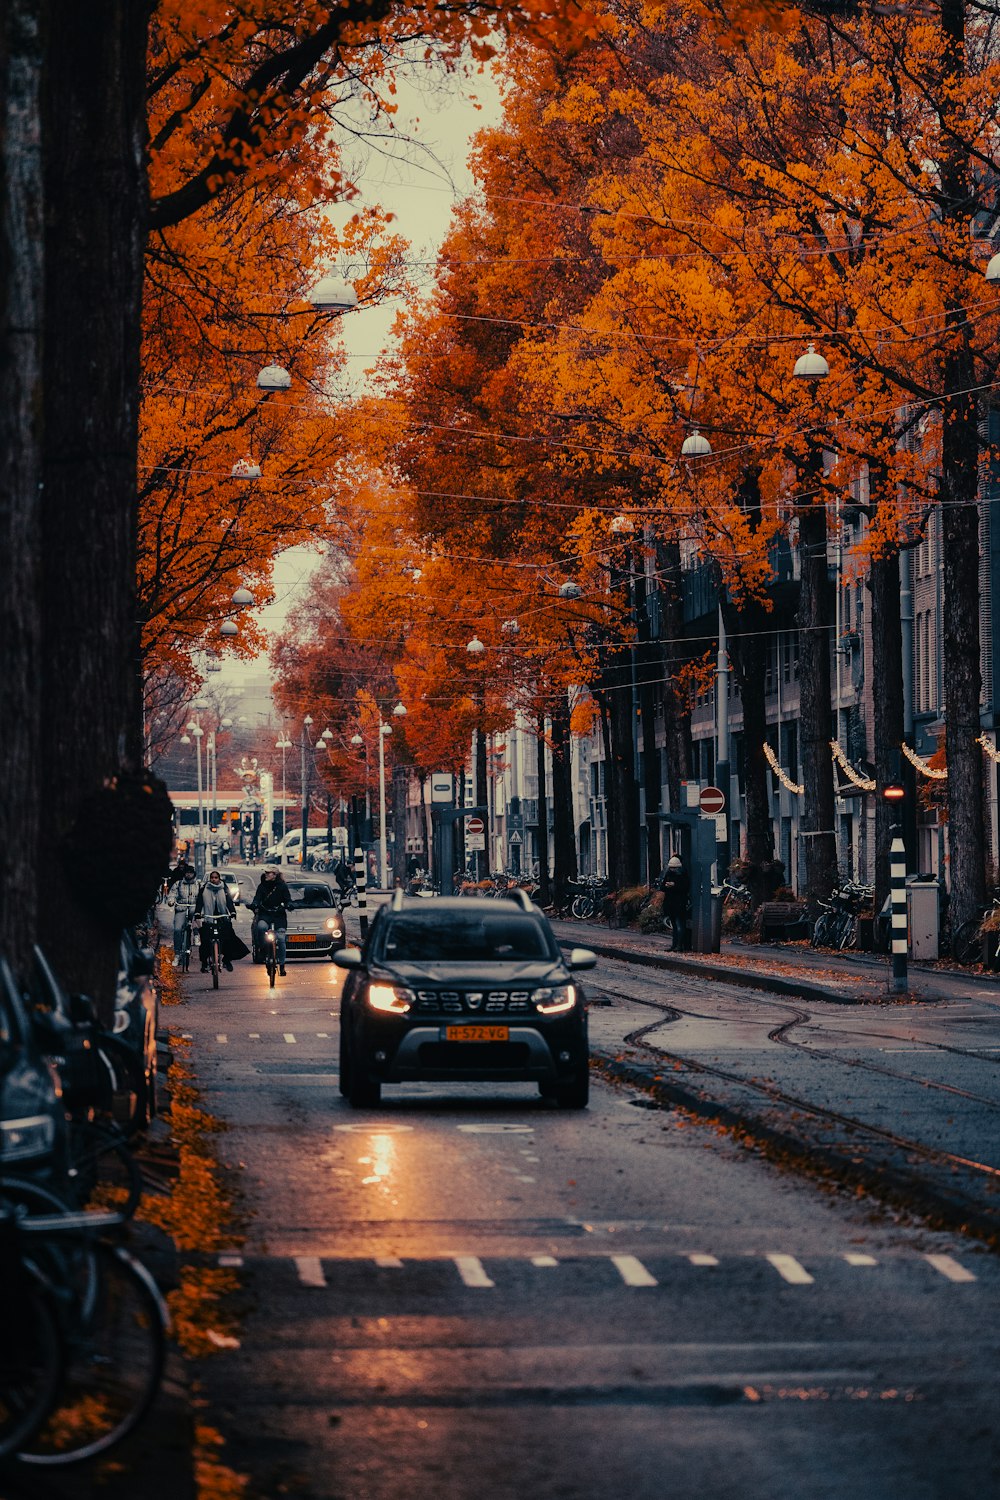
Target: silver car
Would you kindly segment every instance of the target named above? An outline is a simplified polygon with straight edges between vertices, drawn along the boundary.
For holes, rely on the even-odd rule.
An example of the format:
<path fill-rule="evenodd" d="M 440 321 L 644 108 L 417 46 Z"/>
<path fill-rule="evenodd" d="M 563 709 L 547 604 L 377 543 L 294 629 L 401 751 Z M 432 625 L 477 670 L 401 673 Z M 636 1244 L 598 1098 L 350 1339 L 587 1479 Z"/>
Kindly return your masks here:
<path fill-rule="evenodd" d="M 287 914 L 287 935 L 286 952 L 287 958 L 322 957 L 332 958 L 333 954 L 343 948 L 346 942 L 344 918 L 337 904 L 334 888 L 327 879 L 307 874 L 296 876 L 289 873 L 284 876 L 291 898 L 291 904 Z"/>

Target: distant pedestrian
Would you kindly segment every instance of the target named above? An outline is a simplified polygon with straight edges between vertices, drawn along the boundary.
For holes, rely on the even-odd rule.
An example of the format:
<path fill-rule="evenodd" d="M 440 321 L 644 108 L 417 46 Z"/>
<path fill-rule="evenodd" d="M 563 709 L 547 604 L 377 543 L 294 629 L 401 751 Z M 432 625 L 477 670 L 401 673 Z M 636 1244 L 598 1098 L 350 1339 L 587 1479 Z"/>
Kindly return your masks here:
<path fill-rule="evenodd" d="M 663 894 L 663 912 L 665 919 L 669 921 L 672 933 L 672 951 L 684 951 L 687 946 L 687 917 L 690 880 L 681 858 L 675 854 L 669 858 L 660 881 L 660 888 Z"/>

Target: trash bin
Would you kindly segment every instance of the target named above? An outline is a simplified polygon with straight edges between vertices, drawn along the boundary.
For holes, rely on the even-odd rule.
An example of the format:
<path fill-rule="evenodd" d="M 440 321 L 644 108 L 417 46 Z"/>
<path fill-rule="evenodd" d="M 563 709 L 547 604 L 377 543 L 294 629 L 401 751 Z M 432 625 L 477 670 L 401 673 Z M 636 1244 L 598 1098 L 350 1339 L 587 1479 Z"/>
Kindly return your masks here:
<path fill-rule="evenodd" d="M 939 939 L 940 883 L 936 877 L 912 876 L 907 879 L 907 900 L 909 947 L 909 956 L 914 959 L 937 959 L 939 955 Z"/>

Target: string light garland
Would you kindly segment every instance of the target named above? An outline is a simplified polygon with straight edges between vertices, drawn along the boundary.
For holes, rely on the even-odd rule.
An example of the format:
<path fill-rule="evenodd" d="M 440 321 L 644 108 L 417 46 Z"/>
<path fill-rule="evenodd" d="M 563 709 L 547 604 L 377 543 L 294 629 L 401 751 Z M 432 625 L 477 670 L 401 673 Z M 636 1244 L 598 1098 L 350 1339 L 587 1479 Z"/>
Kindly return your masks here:
<path fill-rule="evenodd" d="M 977 737 L 977 742 L 993 762 L 1000 764 L 1000 752 L 990 741 L 984 732 Z"/>
<path fill-rule="evenodd" d="M 850 782 L 855 786 L 864 791 L 871 792 L 876 790 L 876 781 L 872 778 L 865 777 L 856 771 L 849 761 L 838 741 L 830 740 L 830 747 L 834 759 Z"/>
<path fill-rule="evenodd" d="M 902 753 L 911 764 L 922 774 L 930 779 L 939 780 L 947 779 L 948 773 L 947 768 L 934 768 L 907 745 L 904 741 L 901 745 Z"/>
<path fill-rule="evenodd" d="M 792 782 L 780 765 L 772 748 L 769 743 L 765 741 L 762 746 L 764 755 L 769 765 L 781 784 L 789 791 L 794 794 L 802 794 L 805 786 Z"/>

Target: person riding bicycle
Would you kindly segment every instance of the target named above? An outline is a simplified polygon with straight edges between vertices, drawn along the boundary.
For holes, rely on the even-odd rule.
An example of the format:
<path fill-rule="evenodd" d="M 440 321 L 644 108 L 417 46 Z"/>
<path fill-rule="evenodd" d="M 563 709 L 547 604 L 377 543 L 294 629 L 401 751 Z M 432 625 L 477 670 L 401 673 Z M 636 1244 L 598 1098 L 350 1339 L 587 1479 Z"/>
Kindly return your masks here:
<path fill-rule="evenodd" d="M 264 935 L 269 925 L 273 923 L 275 934 L 279 973 L 285 975 L 287 919 L 287 910 L 291 902 L 291 895 L 285 880 L 275 867 L 264 870 L 250 906 L 253 915 L 253 928 L 254 948 L 259 952 L 262 948 Z"/>
<path fill-rule="evenodd" d="M 194 866 L 186 863 L 174 887 L 168 903 L 174 908 L 173 925 L 174 967 L 179 967 L 183 955 L 189 944 L 187 928 L 196 908 L 199 891 L 199 887 Z"/>
<path fill-rule="evenodd" d="M 228 972 L 233 970 L 232 958 L 242 958 L 248 951 L 233 929 L 232 922 L 236 915 L 235 904 L 217 869 L 212 869 L 198 893 L 195 911 L 196 916 L 203 918 L 217 917 L 223 919 L 218 922 L 219 944 L 223 965 Z M 202 972 L 207 972 L 211 953 L 211 930 L 212 924 L 203 920 L 201 927 L 200 954 Z"/>
<path fill-rule="evenodd" d="M 334 867 L 333 873 L 340 891 L 342 899 L 347 896 L 354 882 L 354 873 L 343 857 L 338 862 Z"/>

